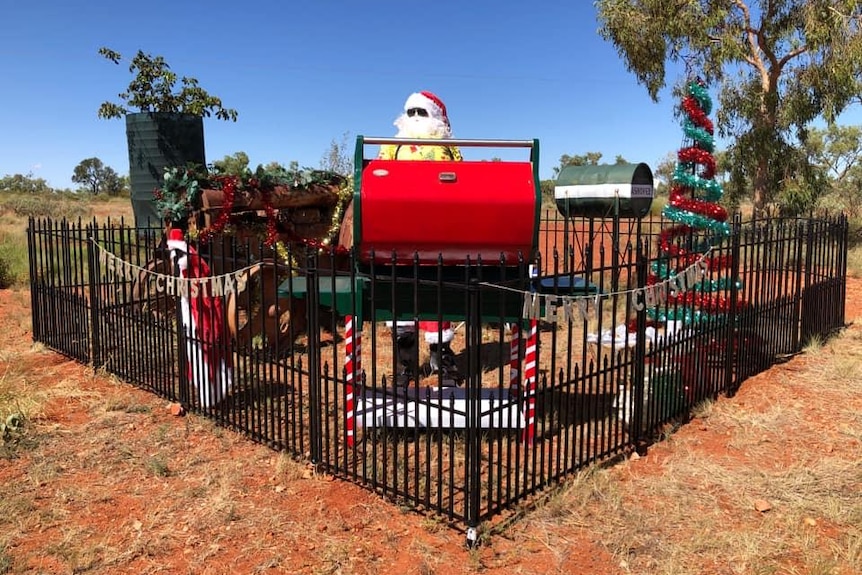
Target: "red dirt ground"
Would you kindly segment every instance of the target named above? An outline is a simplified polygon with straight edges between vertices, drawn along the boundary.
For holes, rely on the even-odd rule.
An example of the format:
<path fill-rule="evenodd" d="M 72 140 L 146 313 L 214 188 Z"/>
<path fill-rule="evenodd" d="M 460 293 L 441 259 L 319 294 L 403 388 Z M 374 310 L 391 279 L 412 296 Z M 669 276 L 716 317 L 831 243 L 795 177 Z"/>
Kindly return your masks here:
<path fill-rule="evenodd" d="M 38 446 L 20 452 L 18 459 L 0 460 L 0 484 L 20 484 L 21 506 L 6 502 L 17 516 L 0 522 L 0 556 L 12 561 L 8 573 L 375 573 L 444 575 L 467 572 L 488 574 L 537 573 L 621 573 L 625 572 L 584 526 L 562 523 L 554 528 L 567 549 L 552 548 L 539 537 L 526 537 L 516 521 L 505 535 L 494 536 L 489 544 L 469 553 L 463 549 L 463 535 L 419 514 L 407 512 L 357 486 L 314 473 L 306 467 L 194 415 L 173 417 L 163 400 L 32 344 L 28 291 L 0 290 L 0 384 L 9 370 L 26 374 L 26 384 L 49 399 L 46 407 L 34 421 Z M 755 402 L 780 393 L 779 375 L 758 375 L 756 395 L 745 385 L 732 401 Z M 678 433 L 699 435 L 698 447 L 706 456 L 730 449 L 714 430 L 692 424 Z M 668 456 L 659 445 L 623 475 L 653 474 Z M 847 321 L 855 321 L 862 313 L 862 280 L 850 278 L 847 293 Z"/>

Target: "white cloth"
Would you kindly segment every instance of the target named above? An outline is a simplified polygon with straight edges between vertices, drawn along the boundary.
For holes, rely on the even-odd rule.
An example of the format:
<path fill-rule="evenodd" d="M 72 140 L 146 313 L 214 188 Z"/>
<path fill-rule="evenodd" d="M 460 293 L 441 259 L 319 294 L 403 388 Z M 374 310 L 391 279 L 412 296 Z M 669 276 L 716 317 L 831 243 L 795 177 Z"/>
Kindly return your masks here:
<path fill-rule="evenodd" d="M 199 322 L 187 290 L 182 290 L 180 300 L 181 318 L 186 340 L 186 351 L 190 384 L 197 388 L 201 407 L 206 408 L 214 406 L 225 398 L 232 384 L 233 371 L 224 357 L 217 359 L 218 365 L 210 367 L 208 363 L 211 359 L 212 353 L 205 353 L 205 344 L 210 350 L 223 345 L 223 341 L 201 341 L 201 336 L 198 328 Z M 166 243 L 171 250 L 171 260 L 179 254 L 177 261 L 181 277 L 189 278 L 189 257 L 190 249 L 186 242 L 169 239 Z M 221 330 L 217 330 L 217 340 L 223 337 Z M 217 297 L 203 294 L 197 297 Z"/>
<path fill-rule="evenodd" d="M 611 347 L 617 350 L 637 345 L 638 336 L 636 332 L 629 332 L 626 324 L 616 326 L 613 330 L 604 330 L 601 335 L 594 333 L 588 333 L 586 338 L 588 343 Z M 644 331 L 644 337 L 648 345 L 659 346 L 666 344 L 684 337 L 686 333 L 682 321 L 667 321 L 663 333 L 659 333 L 654 326 L 647 326 Z"/>

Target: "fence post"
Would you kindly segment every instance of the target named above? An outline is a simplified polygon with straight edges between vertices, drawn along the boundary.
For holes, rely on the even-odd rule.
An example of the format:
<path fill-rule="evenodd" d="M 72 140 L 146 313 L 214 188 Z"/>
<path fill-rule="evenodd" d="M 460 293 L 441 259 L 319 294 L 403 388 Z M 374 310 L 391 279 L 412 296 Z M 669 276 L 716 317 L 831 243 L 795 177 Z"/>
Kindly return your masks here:
<path fill-rule="evenodd" d="M 102 365 L 101 341 L 100 324 L 101 310 L 100 283 L 101 277 L 96 244 L 98 229 L 94 223 L 87 225 L 88 256 L 88 277 L 90 313 L 90 349 L 91 367 L 96 369 Z"/>
<path fill-rule="evenodd" d="M 816 227 L 812 219 L 807 219 L 806 234 L 806 246 L 804 284 L 803 295 L 811 289 L 814 278 L 814 274 L 816 269 L 815 262 L 816 261 L 814 240 Z M 819 333 L 821 326 L 815 323 L 813 331 L 809 336 Z"/>
<path fill-rule="evenodd" d="M 632 373 L 633 397 L 634 403 L 632 417 L 634 432 L 634 436 L 630 438 L 639 455 L 646 455 L 646 444 L 643 426 L 645 413 L 645 374 L 646 338 L 645 334 L 647 317 L 646 306 L 641 306 L 636 315 L 636 325 L 637 339 L 634 348 L 633 369 Z M 642 237 L 638 236 L 636 244 L 637 256 L 636 270 L 638 288 L 645 288 L 647 280 L 648 262 Z"/>
<path fill-rule="evenodd" d="M 183 320 L 183 299 L 179 293 L 175 293 L 175 298 L 176 302 L 175 311 L 176 315 L 175 320 L 178 335 L 177 342 L 177 347 L 180 385 L 179 390 L 179 398 L 180 402 L 185 408 L 189 408 L 191 404 L 190 399 L 190 360 L 188 352 L 188 341 L 192 334 L 187 329 Z M 181 278 L 182 276 L 179 266 L 179 259 L 181 255 L 177 250 L 168 251 L 172 274 L 176 278 Z M 186 305 L 191 306 L 190 301 Z"/>
<path fill-rule="evenodd" d="M 482 338 L 480 291 L 478 280 L 471 277 L 468 287 L 468 307 L 467 311 L 468 329 L 468 357 L 467 390 L 465 463 L 467 476 L 465 497 L 467 502 L 466 515 L 467 525 L 466 546 L 473 549 L 478 543 L 478 527 L 480 510 L 481 446 L 481 370 L 480 353 Z"/>
<path fill-rule="evenodd" d="M 839 302 L 839 315 L 837 324 L 833 328 L 844 327 L 846 323 L 846 296 L 848 255 L 849 243 L 849 222 L 847 214 L 843 213 L 840 216 L 841 235 L 838 249 L 839 261 L 838 270 L 842 279 L 842 285 L 841 294 Z"/>
<path fill-rule="evenodd" d="M 37 237 L 36 228 L 37 222 L 33 216 L 29 216 L 27 230 L 29 273 L 29 277 L 32 333 L 34 342 L 41 341 L 42 334 L 41 325 L 41 312 L 39 302 L 37 298 L 38 288 L 37 278 L 39 277 L 37 262 L 37 253 L 40 261 L 41 259 L 41 251 L 37 252 L 36 248 Z"/>
<path fill-rule="evenodd" d="M 795 259 L 796 268 L 795 271 L 795 304 L 797 328 L 794 330 L 792 346 L 793 352 L 800 351 L 800 342 L 805 336 L 803 332 L 805 325 L 804 315 L 805 311 L 802 295 L 803 291 L 802 283 L 803 273 L 803 243 L 799 239 L 804 236 L 805 227 L 797 220 L 795 238 L 796 242 Z"/>
<path fill-rule="evenodd" d="M 730 297 L 725 327 L 726 331 L 725 342 L 725 355 L 724 392 L 727 397 L 733 397 L 739 385 L 738 376 L 734 377 L 734 366 L 738 366 L 743 352 L 740 348 L 742 343 L 742 335 L 738 331 L 737 311 L 738 291 L 737 281 L 740 271 L 740 250 L 741 220 L 740 215 L 736 214 L 733 219 L 731 229 L 731 250 Z"/>
<path fill-rule="evenodd" d="M 319 312 L 319 279 L 317 265 L 318 254 L 312 250 L 306 256 L 306 280 L 308 352 L 309 393 L 310 408 L 309 413 L 309 437 L 311 452 L 311 462 L 315 465 L 321 463 L 322 457 L 323 445 L 321 402 L 322 391 L 321 387 L 320 364 L 321 354 L 319 336 L 320 331 Z"/>

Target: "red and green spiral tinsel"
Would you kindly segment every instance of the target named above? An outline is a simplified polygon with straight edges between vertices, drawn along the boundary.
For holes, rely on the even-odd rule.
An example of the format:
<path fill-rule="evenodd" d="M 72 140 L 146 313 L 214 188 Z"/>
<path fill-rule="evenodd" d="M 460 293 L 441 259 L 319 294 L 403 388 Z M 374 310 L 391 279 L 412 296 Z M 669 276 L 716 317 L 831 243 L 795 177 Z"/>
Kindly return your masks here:
<path fill-rule="evenodd" d="M 711 248 L 713 238 L 724 238 L 730 234 L 727 211 L 719 205 L 723 192 L 720 183 L 715 180 L 716 164 L 714 156 L 714 126 L 709 117 L 712 104 L 704 83 L 699 78 L 688 83 L 687 92 L 682 101 L 684 144 L 677 154 L 677 162 L 673 175 L 668 203 L 663 210 L 663 215 L 676 225 L 662 231 L 659 238 L 660 259 L 653 265 L 647 284 L 652 285 L 662 282 L 704 257 L 709 270 L 720 270 L 727 267 L 727 257 L 711 257 L 703 255 Z M 657 309 L 649 310 L 650 315 L 657 321 L 680 320 L 686 323 L 697 322 L 715 314 L 722 314 L 728 311 L 730 304 L 729 298 L 713 294 L 735 283 L 737 288 L 742 288 L 738 281 L 720 279 L 703 282 L 685 293 L 677 293 L 668 297 L 668 304 L 677 306 L 665 312 Z M 679 239 L 701 237 L 703 241 L 698 245 L 680 245 Z"/>

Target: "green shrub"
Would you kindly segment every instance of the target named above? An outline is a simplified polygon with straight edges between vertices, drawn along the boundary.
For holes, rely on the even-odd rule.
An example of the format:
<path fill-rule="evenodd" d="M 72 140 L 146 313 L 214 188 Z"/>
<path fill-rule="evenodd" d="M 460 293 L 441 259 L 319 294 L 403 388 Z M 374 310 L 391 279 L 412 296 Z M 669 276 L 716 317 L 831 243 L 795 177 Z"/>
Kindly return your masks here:
<path fill-rule="evenodd" d="M 10 267 L 7 261 L 0 255 L 0 289 L 6 289 L 12 286 L 13 284 Z"/>
<path fill-rule="evenodd" d="M 12 194 L 0 199 L 0 211 L 8 211 L 17 216 L 25 218 L 42 218 L 49 217 L 56 220 L 64 218 L 72 220 L 81 217 L 88 217 L 90 213 L 89 204 L 85 201 L 66 198 L 55 198 L 50 195 L 44 194 L 33 195 L 29 194 Z"/>
<path fill-rule="evenodd" d="M 663 193 L 657 193 L 654 197 L 652 202 L 650 206 L 649 215 L 656 217 L 661 216 L 663 209 L 667 205 L 668 201 L 668 195 Z"/>
<path fill-rule="evenodd" d="M 16 285 L 21 286 L 27 283 L 29 273 L 27 247 L 25 243 L 0 236 L 0 289 L 6 289 Z"/>

